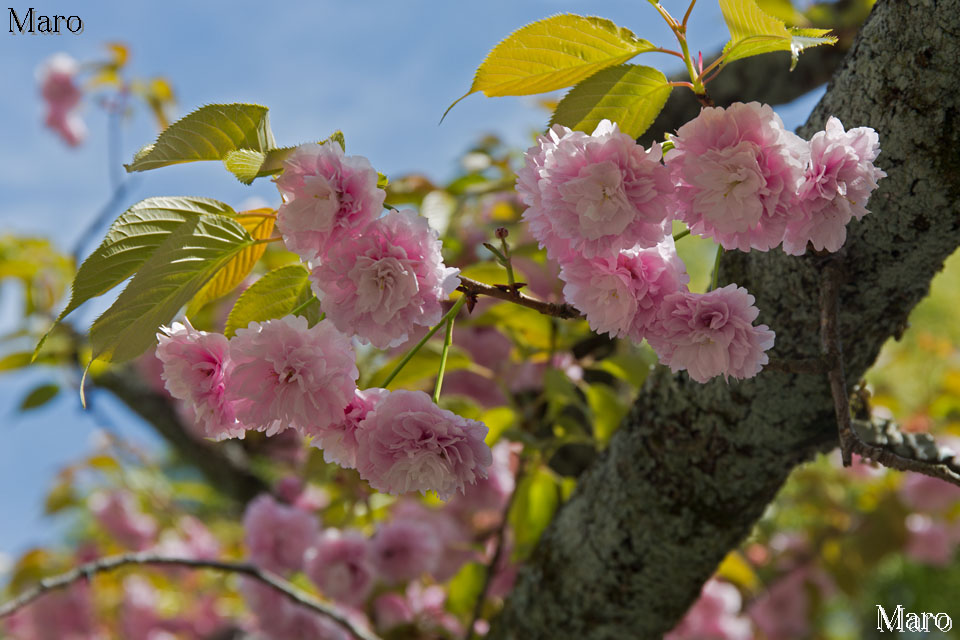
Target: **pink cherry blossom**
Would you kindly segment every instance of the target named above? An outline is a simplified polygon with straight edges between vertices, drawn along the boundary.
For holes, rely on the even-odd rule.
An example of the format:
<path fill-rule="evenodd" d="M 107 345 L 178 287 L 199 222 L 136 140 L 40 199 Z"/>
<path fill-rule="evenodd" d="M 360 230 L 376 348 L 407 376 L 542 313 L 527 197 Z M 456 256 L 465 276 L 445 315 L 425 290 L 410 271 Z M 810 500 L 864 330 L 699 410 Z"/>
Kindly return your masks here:
<path fill-rule="evenodd" d="M 257 625 L 265 640 L 351 640 L 352 636 L 342 627 L 329 618 L 295 603 L 271 587 L 260 582 L 245 578 L 240 582 L 240 590 L 248 607 L 257 618 Z M 354 622 L 364 625 L 365 621 L 360 615 Z"/>
<path fill-rule="evenodd" d="M 57 133 L 69 146 L 76 146 L 83 142 L 87 133 L 86 127 L 76 110 L 82 95 L 81 89 L 77 86 L 75 77 L 79 70 L 79 64 L 71 57 L 63 52 L 52 56 L 42 65 L 37 74 L 41 89 L 41 93 L 47 108 L 45 119 L 45 125 Z"/>
<path fill-rule="evenodd" d="M 810 629 L 811 611 L 811 589 L 815 589 L 824 597 L 834 592 L 834 585 L 828 576 L 819 570 L 801 566 L 776 581 L 750 605 L 748 613 L 753 622 L 763 633 L 763 637 L 768 640 L 791 640 L 808 637 Z"/>
<path fill-rule="evenodd" d="M 937 512 L 945 510 L 960 502 L 960 488 L 945 481 L 918 473 L 908 473 L 903 476 L 898 492 L 903 502 L 912 509 L 927 512 Z"/>
<path fill-rule="evenodd" d="M 123 582 L 124 597 L 120 617 L 120 624 L 124 639 L 130 640 L 152 640 L 157 633 L 162 631 L 162 620 L 157 610 L 159 597 L 156 590 L 148 580 L 141 576 L 132 575 L 125 578 Z"/>
<path fill-rule="evenodd" d="M 239 329 L 230 341 L 230 353 L 235 365 L 226 391 L 228 400 L 233 402 L 238 418 L 247 425 L 272 435 L 291 427 L 308 434 L 339 421 L 344 408 L 354 395 L 358 374 L 352 342 L 325 319 L 310 329 L 305 317 L 287 316 L 281 319 L 261 323 L 251 322 L 247 329 Z"/>
<path fill-rule="evenodd" d="M 329 529 L 324 531 L 311 548 L 306 551 L 304 571 L 326 597 L 349 605 L 358 606 L 362 604 L 371 590 L 374 580 L 374 570 L 371 553 L 371 544 L 359 531 L 351 530 L 344 531 Z"/>
<path fill-rule="evenodd" d="M 438 233 L 431 229 L 426 219 L 409 210 L 391 212 L 370 224 L 360 236 L 343 239 L 329 248 L 309 275 L 313 288 L 328 316 L 341 331 L 380 348 L 397 346 L 405 341 L 415 325 L 434 325 L 442 315 L 441 304 L 459 284 L 459 269 L 444 267 Z"/>
<path fill-rule="evenodd" d="M 314 143 L 301 145 L 284 162 L 284 171 L 277 180 L 277 185 L 286 202 L 278 209 L 277 226 L 283 237 L 286 247 L 308 261 L 320 256 L 329 242 L 342 236 L 356 234 L 381 214 L 386 191 L 377 188 L 378 175 L 368 160 L 361 156 L 346 156 L 337 142 L 329 141 L 321 145 Z"/>
<path fill-rule="evenodd" d="M 97 520 L 117 542 L 130 549 L 143 550 L 153 543 L 157 534 L 157 525 L 154 519 L 140 510 L 133 495 L 124 491 L 97 491 L 88 498 L 88 507 Z"/>
<path fill-rule="evenodd" d="M 392 509 L 391 516 L 397 521 L 410 521 L 424 524 L 430 528 L 436 537 L 439 550 L 437 561 L 429 574 L 438 582 L 445 582 L 454 576 L 464 564 L 476 559 L 478 554 L 473 547 L 473 532 L 456 517 L 456 512 L 449 508 L 449 503 L 443 508 L 434 508 L 426 506 L 422 501 L 414 499 L 404 499 L 397 502 Z"/>
<path fill-rule="evenodd" d="M 921 563 L 941 567 L 949 565 L 953 557 L 957 543 L 956 534 L 947 524 L 923 514 L 914 513 L 909 515 L 906 520 L 906 526 L 908 534 L 907 542 L 904 552 L 909 558 Z"/>
<path fill-rule="evenodd" d="M 402 624 L 411 624 L 414 620 L 415 614 L 407 600 L 403 595 L 393 592 L 388 592 L 376 598 L 374 602 L 374 618 L 377 629 L 385 631 Z"/>
<path fill-rule="evenodd" d="M 685 616 L 675 628 L 665 636 L 665 640 L 750 640 L 752 636 L 749 620 L 741 615 L 742 598 L 736 587 L 728 583 L 712 579 L 704 585 L 699 598 L 691 607 Z"/>
<path fill-rule="evenodd" d="M 156 548 L 157 552 L 163 555 L 196 559 L 215 559 L 220 556 L 221 546 L 219 541 L 207 527 L 199 520 L 191 516 L 185 516 L 179 519 L 176 530 L 170 529 L 164 531 Z"/>
<path fill-rule="evenodd" d="M 607 333 L 612 337 L 628 336 L 639 343 L 656 321 L 658 310 L 665 296 L 686 290 L 689 279 L 684 264 L 677 255 L 672 236 L 667 235 L 656 247 L 644 249 L 638 246 L 609 256 L 598 256 L 593 258 L 575 257 L 563 264 L 560 277 L 566 283 L 563 290 L 566 301 L 585 313 L 590 327 L 599 333 Z"/>
<path fill-rule="evenodd" d="M 360 422 L 364 420 L 369 412 L 374 409 L 379 401 L 389 393 L 386 389 L 371 388 L 364 390 L 356 390 L 354 396 L 344 408 L 342 419 L 324 428 L 313 430 L 314 439 L 312 444 L 323 450 L 324 461 L 336 463 L 345 468 L 351 469 L 356 468 L 357 445 L 356 432 Z"/>
<path fill-rule="evenodd" d="M 466 486 L 463 494 L 454 496 L 447 504 L 448 509 L 464 517 L 472 519 L 476 514 L 484 512 L 494 512 L 498 520 L 515 487 L 515 479 L 512 461 L 513 454 L 510 441 L 503 439 L 491 448 L 492 461 L 486 478 L 478 479 L 475 484 Z"/>
<path fill-rule="evenodd" d="M 691 378 L 701 383 L 719 375 L 741 379 L 755 376 L 769 360 L 765 352 L 773 347 L 775 335 L 766 325 L 752 326 L 760 311 L 753 304 L 755 298 L 744 289 L 732 284 L 704 294 L 685 292 L 668 295 L 660 308 L 656 329 L 647 336 L 661 363 L 670 366 L 672 371 L 687 370 Z"/>
<path fill-rule="evenodd" d="M 665 160 L 677 188 L 680 220 L 686 222 L 692 233 L 711 237 L 727 249 L 767 251 L 782 242 L 785 228 L 796 207 L 796 194 L 808 152 L 805 141 L 784 129 L 781 119 L 770 106 L 752 102 L 747 104 L 736 103 L 727 108 L 704 108 L 698 117 L 679 128 L 673 140 L 676 147 L 666 153 Z"/>
<path fill-rule="evenodd" d="M 389 583 L 405 582 L 430 573 L 436 568 L 441 552 L 441 542 L 433 528 L 428 523 L 407 519 L 398 518 L 385 523 L 378 529 L 371 542 L 371 554 L 373 563 L 379 577 Z"/>
<path fill-rule="evenodd" d="M 358 445 L 357 468 L 360 474 L 373 488 L 387 493 L 400 494 L 412 491 L 436 491 L 441 500 L 447 500 L 457 491 L 487 475 L 486 468 L 493 462 L 490 450 L 484 441 L 488 429 L 483 423 L 464 418 L 439 407 L 422 391 L 397 390 L 382 398 L 376 408 L 369 413 L 356 432 Z"/>
<path fill-rule="evenodd" d="M 196 424 L 204 436 L 218 440 L 229 438 L 243 438 L 246 430 L 243 424 L 238 423 L 233 405 L 225 396 L 232 365 L 228 341 L 223 335 L 196 330 L 186 320 L 184 324 L 174 323 L 171 328 L 161 327 L 158 335 L 157 357 L 163 364 L 162 378 L 168 391 L 173 397 L 183 401 L 193 410 Z"/>
<path fill-rule="evenodd" d="M 90 585 L 85 582 L 77 582 L 64 589 L 53 591 L 42 596 L 3 622 L 7 622 L 7 629 L 15 640 L 105 640 L 106 636 L 96 623 L 95 612 Z M 1 634 L 4 627 L 0 627 Z"/>
<path fill-rule="evenodd" d="M 537 361 L 527 360 L 510 370 L 508 378 L 509 390 L 514 393 L 520 393 L 543 390 L 544 385 L 544 377 L 548 367 L 546 361 Z M 576 382 L 583 380 L 584 371 L 573 354 L 567 351 L 562 351 L 554 355 L 549 368 L 562 372 L 570 380 Z"/>
<path fill-rule="evenodd" d="M 653 247 L 665 236 L 665 225 L 674 207 L 673 189 L 669 174 L 661 162 L 661 145 L 655 144 L 647 151 L 608 120 L 603 120 L 590 136 L 558 126 L 539 139 L 539 146 L 527 151 L 525 167 L 518 173 L 518 192 L 529 207 L 522 218 L 530 224 L 530 230 L 552 258 L 562 262 L 577 253 L 589 258 L 638 245 Z"/>
<path fill-rule="evenodd" d="M 243 520 L 247 553 L 253 562 L 268 569 L 279 572 L 288 571 L 299 571 L 303 566 L 304 554 L 317 537 L 318 522 L 315 516 L 295 507 L 278 503 L 267 493 L 253 500 L 247 507 Z"/>
<path fill-rule="evenodd" d="M 792 255 L 802 255 L 810 242 L 816 250 L 838 251 L 846 239 L 846 226 L 853 217 L 859 220 L 869 212 L 865 206 L 872 191 L 877 188 L 877 181 L 887 175 L 872 164 L 880 152 L 878 134 L 871 128 L 861 127 L 845 132 L 842 123 L 832 115 L 828 120 L 824 131 L 816 133 L 809 143 L 810 157 L 799 192 L 799 215 L 793 215 L 787 225 L 784 240 L 784 251 Z"/>

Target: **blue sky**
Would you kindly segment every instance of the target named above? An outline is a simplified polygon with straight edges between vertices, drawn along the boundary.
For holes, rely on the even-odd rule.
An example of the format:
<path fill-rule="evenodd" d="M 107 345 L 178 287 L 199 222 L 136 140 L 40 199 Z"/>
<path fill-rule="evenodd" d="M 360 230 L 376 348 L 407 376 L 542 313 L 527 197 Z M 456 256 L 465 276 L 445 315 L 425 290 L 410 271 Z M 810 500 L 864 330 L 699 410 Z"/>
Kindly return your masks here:
<path fill-rule="evenodd" d="M 441 126 L 437 123 L 447 105 L 466 91 L 476 67 L 495 43 L 524 24 L 561 12 L 603 16 L 662 46 L 673 46 L 672 36 L 649 5 L 641 0 L 578 2 L 555 0 L 448 2 L 417 0 L 311 1 L 278 3 L 174 0 L 165 2 L 46 2 L 35 5 L 38 13 L 80 15 L 85 25 L 82 35 L 18 35 L 0 31 L 0 118 L 0 231 L 47 236 L 68 249 L 110 195 L 105 115 L 89 101 L 83 108 L 90 138 L 82 148 L 69 150 L 41 126 L 41 108 L 34 77 L 36 67 L 51 54 L 63 50 L 83 62 L 104 58 L 103 43 L 120 39 L 131 47 L 130 71 L 137 76 L 166 75 L 177 89 L 179 116 L 203 104 L 217 102 L 256 102 L 269 106 L 272 126 L 279 144 L 291 144 L 322 138 L 337 128 L 345 132 L 349 153 L 365 155 L 388 176 L 419 170 L 442 180 L 454 171 L 456 158 L 484 133 L 493 131 L 515 147 L 528 147 L 531 132 L 544 126 L 545 115 L 530 99 L 469 97 L 454 108 Z M 81 411 L 76 395 L 67 393 L 45 408 L 24 416 L 14 411 L 22 396 L 37 383 L 57 378 L 58 372 L 38 370 L 0 376 L 0 532 L 0 554 L 18 554 L 32 544 L 54 540 L 59 528 L 41 515 L 43 497 L 59 467 L 89 451 L 101 420 Z M 243 188 L 216 163 L 174 166 L 141 176 L 123 206 L 153 195 L 204 195 L 237 205 L 254 194 L 275 203 L 278 195 L 269 182 Z M 701 0 L 691 21 L 691 46 L 710 52 L 720 49 L 727 36 L 715 1 Z M 110 398 L 101 400 L 102 411 L 121 432 L 141 442 L 156 442 L 150 431 Z M 123 131 L 123 161 L 157 135 L 152 124 L 142 108 Z M 9 330 L 19 311 L 15 289 L 0 286 L 0 332 Z M 781 111 L 788 126 L 799 125 L 816 101 L 815 95 Z M 654 54 L 644 62 L 675 71 L 674 59 Z M 104 307 L 102 302 L 81 309 L 80 317 L 89 321 Z M 664 0 L 670 10 L 682 15 L 686 1 Z"/>

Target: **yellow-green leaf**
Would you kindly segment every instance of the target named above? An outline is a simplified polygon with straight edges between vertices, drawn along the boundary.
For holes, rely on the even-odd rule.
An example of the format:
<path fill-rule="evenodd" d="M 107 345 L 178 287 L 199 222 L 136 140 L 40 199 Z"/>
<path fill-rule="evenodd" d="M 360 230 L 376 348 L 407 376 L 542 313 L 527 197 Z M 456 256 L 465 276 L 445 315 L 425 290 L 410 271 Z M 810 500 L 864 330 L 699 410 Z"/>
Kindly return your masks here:
<path fill-rule="evenodd" d="M 501 42 L 489 53 L 477 71 L 470 90 L 447 109 L 474 92 L 481 91 L 487 96 L 527 95 L 551 91 L 575 85 L 603 68 L 623 63 L 641 53 L 657 49 L 650 41 L 638 38 L 630 31 L 602 18 L 581 16 L 572 14 L 561 14 L 529 24 L 516 31 Z"/>
<path fill-rule="evenodd" d="M 187 315 L 192 316 L 208 303 L 229 293 L 247 277 L 266 249 L 266 243 L 252 244 L 241 251 L 218 272 L 216 276 L 203 287 L 188 305 Z M 276 220 L 274 211 L 271 207 L 240 212 L 236 219 L 248 232 L 254 240 L 265 240 L 272 234 Z"/>
<path fill-rule="evenodd" d="M 636 65 L 620 65 L 600 71 L 573 87 L 559 103 L 550 124 L 560 124 L 575 130 L 591 133 L 603 118 L 618 124 L 621 131 L 635 138 L 640 136 L 653 122 L 663 107 L 672 89 L 664 74 L 654 68 Z"/>
<path fill-rule="evenodd" d="M 268 110 L 265 106 L 250 104 L 215 104 L 201 107 L 171 125 L 161 132 L 155 143 L 146 146 L 138 152 L 131 163 L 125 166 L 128 172 L 143 171 L 179 163 L 204 160 L 222 160 L 231 152 L 238 149 L 266 152 L 277 147 L 269 125 Z"/>
<path fill-rule="evenodd" d="M 260 322 L 285 316 L 314 297 L 308 279 L 309 272 L 301 263 L 284 266 L 269 272 L 259 279 L 241 294 L 231 311 L 226 322 L 225 335 L 230 338 L 239 328 L 245 328 L 253 321 Z M 314 306 L 319 308 L 319 302 L 314 302 Z"/>
<path fill-rule="evenodd" d="M 800 52 L 804 49 L 822 44 L 835 44 L 836 38 L 828 35 L 831 30 L 817 29 L 788 29 L 782 21 L 762 11 L 755 0 L 719 0 L 721 10 L 731 35 L 731 39 L 724 48 L 724 64 L 739 59 L 770 52 L 783 50 L 791 52 L 791 70 L 795 67 Z"/>

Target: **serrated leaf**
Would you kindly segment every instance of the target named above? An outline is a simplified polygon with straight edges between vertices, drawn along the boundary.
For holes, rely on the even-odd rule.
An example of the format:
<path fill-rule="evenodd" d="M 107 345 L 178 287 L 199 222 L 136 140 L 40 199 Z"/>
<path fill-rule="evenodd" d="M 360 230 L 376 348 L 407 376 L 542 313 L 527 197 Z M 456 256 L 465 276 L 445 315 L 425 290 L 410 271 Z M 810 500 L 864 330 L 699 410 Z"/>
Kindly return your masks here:
<path fill-rule="evenodd" d="M 757 4 L 756 0 L 719 0 L 721 10 L 731 35 L 731 39 L 724 47 L 724 64 L 739 59 L 770 52 L 783 50 L 791 52 L 791 71 L 795 67 L 800 52 L 806 48 L 823 44 L 834 44 L 837 38 L 827 35 L 831 30 L 817 29 L 788 29 L 782 21 L 763 12 Z"/>
<path fill-rule="evenodd" d="M 203 160 L 222 160 L 232 151 L 239 149 L 266 152 L 277 147 L 269 125 L 268 108 L 260 105 L 236 103 L 206 105 L 185 116 L 161 132 L 156 142 L 141 149 L 130 164 L 125 165 L 128 172 L 144 171 L 179 163 Z"/>
<path fill-rule="evenodd" d="M 186 312 L 188 316 L 192 316 L 208 303 L 229 293 L 242 283 L 262 256 L 266 248 L 265 242 L 249 246 L 241 251 L 217 273 L 215 277 L 202 288 L 189 304 Z M 274 210 L 270 208 L 264 208 L 239 212 L 236 219 L 247 231 L 254 240 L 264 240 L 270 237 L 273 231 L 276 219 Z"/>
<path fill-rule="evenodd" d="M 237 222 L 225 216 L 202 216 L 186 221 L 170 234 L 142 266 L 111 307 L 93 323 L 90 332 L 93 358 L 118 362 L 136 357 L 155 342 L 155 333 L 160 326 L 170 322 L 179 309 L 191 299 L 231 259 L 254 242 L 247 231 Z"/>
<path fill-rule="evenodd" d="M 638 137 L 647 130 L 662 109 L 672 89 L 664 74 L 654 68 L 636 65 L 620 65 L 600 71 L 573 87 L 559 103 L 549 124 L 560 124 L 575 130 L 592 133 L 601 120 L 607 119 L 618 124 L 621 131 L 634 138 Z"/>
<path fill-rule="evenodd" d="M 227 319 L 225 333 L 230 338 L 238 329 L 247 327 L 251 321 L 261 322 L 285 316 L 313 297 L 308 278 L 309 271 L 300 263 L 284 266 L 269 272 L 255 282 L 238 298 Z"/>
<path fill-rule="evenodd" d="M 58 384 L 52 383 L 48 383 L 37 386 L 33 389 L 24 397 L 19 406 L 19 411 L 25 411 L 41 407 L 51 401 L 58 395 L 60 388 Z"/>
<path fill-rule="evenodd" d="M 494 47 L 477 70 L 473 83 L 469 91 L 448 108 L 447 112 L 458 102 L 474 92 L 481 91 L 487 96 L 526 95 L 547 92 L 575 85 L 603 68 L 623 63 L 641 53 L 657 49 L 650 41 L 638 38 L 630 31 L 602 18 L 581 16 L 573 14 L 561 14 L 529 24 L 516 31 Z"/>
<path fill-rule="evenodd" d="M 248 185 L 252 183 L 256 178 L 274 175 L 281 173 L 283 169 L 283 161 L 295 151 L 297 147 L 286 147 L 278 149 L 273 149 L 266 152 L 248 149 L 238 149 L 228 152 L 223 159 L 224 166 L 242 183 Z"/>
<path fill-rule="evenodd" d="M 131 276 L 154 252 L 161 243 L 185 221 L 207 215 L 230 216 L 237 215 L 230 206 L 212 199 L 195 197 L 157 197 L 144 200 L 133 205 L 112 224 L 100 246 L 82 263 L 73 281 L 70 301 L 34 350 L 34 357 L 38 354 L 48 335 L 61 320 L 87 300 L 104 294 Z"/>

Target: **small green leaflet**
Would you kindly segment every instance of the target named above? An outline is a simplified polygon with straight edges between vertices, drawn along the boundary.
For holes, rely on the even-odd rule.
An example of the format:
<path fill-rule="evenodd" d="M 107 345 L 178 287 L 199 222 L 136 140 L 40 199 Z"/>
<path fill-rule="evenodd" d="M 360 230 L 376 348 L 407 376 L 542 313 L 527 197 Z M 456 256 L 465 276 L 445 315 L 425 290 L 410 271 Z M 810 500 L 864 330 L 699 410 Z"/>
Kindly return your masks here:
<path fill-rule="evenodd" d="M 653 122 L 663 107 L 672 89 L 663 73 L 654 68 L 636 65 L 620 65 L 600 71 L 573 87 L 559 103 L 549 124 L 559 124 L 590 134 L 604 118 L 618 124 L 621 131 L 635 138 L 639 137 Z"/>
<path fill-rule="evenodd" d="M 128 172 L 144 171 L 179 163 L 203 160 L 224 160 L 228 153 L 238 149 L 245 149 L 258 152 L 267 152 L 277 147 L 270 128 L 267 107 L 250 104 L 215 104 L 201 107 L 171 125 L 161 132 L 155 143 L 145 147 L 138 152 L 131 163 L 125 166 Z"/>
<path fill-rule="evenodd" d="M 177 312 L 226 264 L 237 254 L 254 243 L 248 232 L 237 222 L 225 216 L 204 216 L 185 221 L 170 234 L 143 265 L 110 308 L 93 323 L 90 334 L 94 358 L 117 362 L 131 359 L 139 355 L 155 342 L 155 334 L 159 326 L 169 323 Z"/>
<path fill-rule="evenodd" d="M 247 327 L 251 321 L 261 322 L 285 316 L 314 296 L 308 278 L 309 271 L 300 263 L 274 269 L 259 279 L 241 294 L 229 314 L 225 328 L 225 335 L 231 337 L 238 329 Z M 319 301 L 312 305 L 305 310 L 319 314 Z"/>
<path fill-rule="evenodd" d="M 39 342 L 34 352 L 34 359 L 52 330 L 66 316 L 85 302 L 109 291 L 134 274 L 170 234 L 186 220 L 208 215 L 235 216 L 234 210 L 229 206 L 213 199 L 197 197 L 153 197 L 136 203 L 114 221 L 101 244 L 81 265 L 73 281 L 70 302 Z"/>
<path fill-rule="evenodd" d="M 630 31 L 602 18 L 581 16 L 573 14 L 561 14 L 526 25 L 503 40 L 489 53 L 478 69 L 470 89 L 466 94 L 450 105 L 444 115 L 459 101 L 477 91 L 481 91 L 487 96 L 527 95 L 547 92 L 575 85 L 603 68 L 623 63 L 641 53 L 656 50 L 650 41 L 638 38 Z"/>
<path fill-rule="evenodd" d="M 228 151 L 223 158 L 224 167 L 229 171 L 243 184 L 250 185 L 256 178 L 280 174 L 283 169 L 283 162 L 299 147 L 291 146 L 292 147 L 275 148 L 263 151 L 245 148 Z M 345 152 L 345 139 L 342 131 L 338 130 L 318 144 L 323 144 L 331 140 L 336 141 L 340 146 Z"/>
<path fill-rule="evenodd" d="M 724 48 L 724 64 L 740 59 L 769 52 L 784 50 L 791 53 L 791 71 L 795 68 L 800 52 L 807 48 L 823 44 L 833 44 L 837 41 L 836 37 L 828 35 L 831 30 L 787 28 L 782 21 L 763 12 L 754 0 L 719 0 L 720 7 L 732 38 Z"/>

